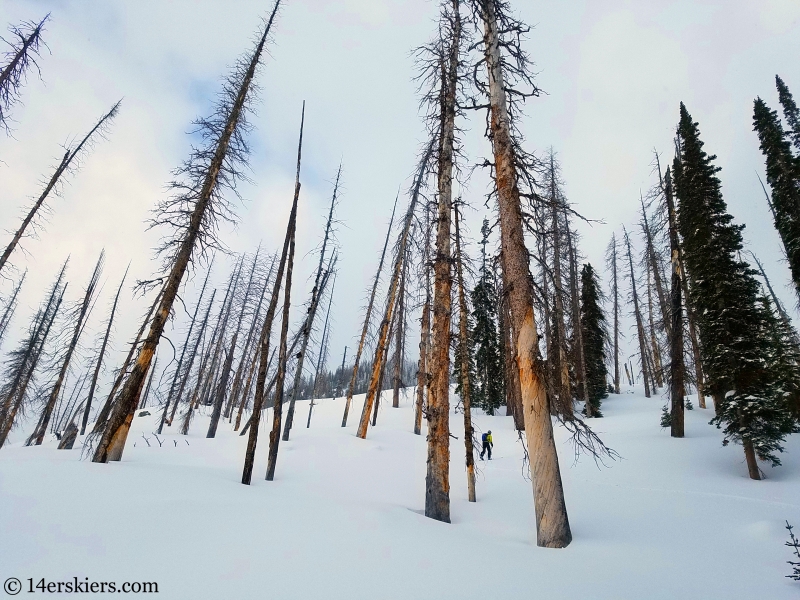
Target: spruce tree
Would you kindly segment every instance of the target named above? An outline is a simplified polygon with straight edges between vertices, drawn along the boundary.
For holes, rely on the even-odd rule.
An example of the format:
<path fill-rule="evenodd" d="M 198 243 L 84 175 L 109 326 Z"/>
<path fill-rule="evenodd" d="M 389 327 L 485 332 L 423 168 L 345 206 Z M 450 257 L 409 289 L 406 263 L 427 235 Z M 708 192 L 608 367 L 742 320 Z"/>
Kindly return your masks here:
<path fill-rule="evenodd" d="M 743 444 L 750 478 L 761 479 L 756 457 L 780 465 L 776 453 L 781 451 L 784 437 L 797 429 L 781 393 L 783 375 L 771 365 L 770 353 L 774 348 L 769 320 L 759 298 L 759 286 L 749 265 L 738 258 L 742 245 L 742 226 L 734 224 L 721 193 L 721 183 L 716 174 L 721 170 L 714 165 L 715 156 L 704 152 L 697 122 L 693 122 L 685 106 L 681 102 L 678 132 L 678 153 L 674 161 L 673 172 L 678 203 L 678 227 L 684 241 L 684 256 L 687 273 L 692 283 L 688 299 L 697 317 L 704 369 L 707 376 L 707 387 L 714 398 L 717 414 L 711 422 L 724 429 L 726 446 L 731 440 Z"/>
<path fill-rule="evenodd" d="M 783 108 L 784 115 L 791 131 L 790 136 L 796 149 L 800 150 L 800 112 L 788 88 L 781 78 L 776 75 L 776 84 L 779 94 L 779 100 Z"/>
<path fill-rule="evenodd" d="M 793 156 L 789 133 L 784 131 L 779 117 L 776 111 L 770 109 L 760 97 L 754 101 L 754 129 L 758 134 L 761 150 L 765 158 L 767 180 L 772 190 L 772 210 L 774 217 L 774 223 L 783 243 L 796 292 L 800 299 L 800 161 Z"/>
<path fill-rule="evenodd" d="M 475 384 L 473 388 L 473 403 L 484 410 L 487 414 L 492 415 L 502 405 L 504 396 L 503 375 L 503 364 L 499 337 L 497 331 L 497 309 L 498 303 L 497 292 L 492 271 L 487 267 L 486 256 L 486 245 L 490 228 L 488 220 L 484 220 L 482 228 L 482 257 L 479 281 L 471 293 L 473 326 L 471 330 L 470 341 L 474 348 L 473 353 L 475 364 Z"/>
<path fill-rule="evenodd" d="M 602 399 L 608 396 L 606 381 L 607 375 L 605 346 L 608 338 L 605 316 L 601 307 L 601 299 L 600 284 L 596 273 L 590 264 L 584 264 L 581 271 L 581 292 L 580 321 L 584 354 L 588 400 L 592 408 L 591 412 L 585 409 L 584 413 L 597 417 L 603 417 L 599 410 Z"/>

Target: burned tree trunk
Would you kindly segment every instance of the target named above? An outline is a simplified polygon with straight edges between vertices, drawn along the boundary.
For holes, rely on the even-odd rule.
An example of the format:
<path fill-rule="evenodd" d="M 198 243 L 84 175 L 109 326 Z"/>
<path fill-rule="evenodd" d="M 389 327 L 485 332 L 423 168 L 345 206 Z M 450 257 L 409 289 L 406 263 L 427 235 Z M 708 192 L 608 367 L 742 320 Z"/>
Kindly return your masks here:
<path fill-rule="evenodd" d="M 70 165 L 96 132 L 101 132 L 117 113 L 121 102 L 119 101 L 102 117 L 94 127 L 82 140 L 77 146 L 68 148 L 55 171 L 42 192 L 33 205 L 14 234 L 11 241 L 0 257 L 0 271 L 2 271 L 10 256 L 19 243 L 28 228 L 37 216 L 49 195 L 56 187 L 63 174 L 68 171 Z M 0 96 L 0 106 L 3 100 Z"/>
<path fill-rule="evenodd" d="M 519 377 L 533 484 L 537 526 L 537 545 L 547 547 L 566 547 L 572 539 L 569 525 L 545 387 L 538 361 L 538 337 L 533 311 L 534 300 L 527 249 L 525 245 L 516 162 L 516 150 L 512 136 L 500 50 L 500 38 L 496 0 L 474 0 L 484 23 L 484 53 L 488 72 L 490 115 L 489 131 L 494 153 L 494 165 L 500 223 L 504 275 L 514 334 L 517 366 Z"/>
<path fill-rule="evenodd" d="M 96 288 L 104 262 L 104 251 L 102 251 L 86 289 L 83 300 L 75 316 L 75 324 L 72 336 L 63 359 L 59 373 L 50 393 L 42 412 L 39 424 L 26 442 L 26 446 L 41 445 L 57 400 L 67 375 L 71 360 L 90 309 Z"/>
<path fill-rule="evenodd" d="M 302 111 L 297 161 L 294 195 L 282 251 L 269 305 L 259 339 L 259 362 L 252 413 L 245 430 L 249 425 L 249 434 L 243 470 L 242 483 L 246 485 L 250 485 L 254 464 L 259 426 L 263 404 L 265 400 L 265 388 L 266 378 L 269 361 L 269 347 L 270 335 L 276 311 L 290 247 L 293 253 L 293 242 L 300 188 L 300 183 L 299 179 L 301 162 L 305 102 Z M 285 352 L 285 343 L 282 324 L 282 343 L 278 345 Z M 284 311 L 288 311 L 289 293 L 287 290 Z M 290 287 L 290 278 L 287 274 L 286 288 Z M 244 429 L 240 435 L 244 435 Z"/>
<path fill-rule="evenodd" d="M 459 211 L 457 205 L 454 210 L 455 239 L 456 251 L 455 262 L 457 279 L 459 311 L 459 337 L 461 360 L 461 379 L 462 401 L 464 421 L 464 438 L 469 502 L 476 502 L 473 428 L 471 420 L 471 384 L 469 374 L 469 359 L 468 354 L 469 350 L 468 331 L 468 312 L 463 273 L 461 241 L 459 221 Z"/>
<path fill-rule="evenodd" d="M 672 270 L 671 281 L 671 325 L 670 348 L 670 388 L 671 406 L 670 417 L 671 437 L 684 437 L 684 403 L 685 389 L 683 324 L 681 279 L 683 275 L 679 258 L 679 241 L 677 225 L 677 217 L 674 204 L 670 170 L 667 168 L 665 175 L 665 195 L 667 206 Z"/>
<path fill-rule="evenodd" d="M 630 271 L 631 291 L 639 345 L 642 374 L 645 392 L 645 397 L 650 398 L 649 366 L 646 337 L 641 315 L 636 285 L 636 279 L 633 264 L 630 240 L 627 231 L 624 231 L 624 238 Z"/>
<path fill-rule="evenodd" d="M 281 435 L 282 408 L 288 356 L 287 355 L 287 339 L 292 280 L 295 245 L 295 227 L 291 233 L 286 272 L 286 280 L 284 288 L 284 300 L 277 370 L 275 398 L 273 406 L 273 425 L 269 438 L 269 446 L 267 470 L 265 480 L 270 481 L 274 480 L 276 466 Z M 252 431 L 255 424 L 250 426 Z M 295 191 L 299 191 L 299 185 Z"/>
<path fill-rule="evenodd" d="M 342 421 L 342 427 L 346 426 L 358 375 L 361 355 L 363 351 L 369 329 L 373 306 L 381 274 L 391 232 L 397 203 L 396 198 L 391 217 L 378 267 L 373 283 L 372 289 L 368 303 L 361 335 L 355 356 L 353 370 L 348 389 Z"/>
<path fill-rule="evenodd" d="M 17 303 L 17 297 L 27 275 L 27 269 L 26 269 L 13 291 L 0 318 L 0 343 L 2 343 L 6 331 L 16 309 Z"/>

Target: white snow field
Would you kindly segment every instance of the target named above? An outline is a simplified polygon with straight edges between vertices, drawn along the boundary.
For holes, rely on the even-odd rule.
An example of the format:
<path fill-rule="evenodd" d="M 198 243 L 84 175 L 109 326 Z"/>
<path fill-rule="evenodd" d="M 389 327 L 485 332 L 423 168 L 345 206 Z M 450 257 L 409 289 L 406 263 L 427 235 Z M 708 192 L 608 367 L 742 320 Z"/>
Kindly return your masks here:
<path fill-rule="evenodd" d="M 411 389 L 399 409 L 391 409 L 390 393 L 385 393 L 378 421 L 365 442 L 354 435 L 364 396 L 356 397 L 348 428 L 340 428 L 343 400 L 324 400 L 316 407 L 310 430 L 305 427 L 308 403 L 300 401 L 290 442 L 281 444 L 275 482 L 264 481 L 268 431 L 262 427 L 253 485 L 240 484 L 246 440 L 222 424 L 215 439 L 205 439 L 208 418 L 195 419 L 189 438 L 167 431 L 161 447 L 151 433 L 158 417 L 136 417 L 122 462 L 104 465 L 80 459 L 80 450 L 58 451 L 54 439 L 36 448 L 21 447 L 21 431 L 0 453 L 0 580 L 14 576 L 24 583 L 21 597 L 29 597 L 27 580 L 72 581 L 158 582 L 159 597 L 173 599 L 510 599 L 786 599 L 800 596 L 800 584 L 784 577 L 791 571 L 785 519 L 800 527 L 800 438 L 789 440 L 782 468 L 765 467 L 766 481 L 749 481 L 740 446 L 721 447 L 721 432 L 707 424 L 714 411 L 696 409 L 686 413 L 686 439 L 676 440 L 658 426 L 663 399 L 627 392 L 604 401 L 604 418 L 591 421 L 594 428 L 623 458 L 600 468 L 587 456 L 577 461 L 563 429 L 556 427 L 563 480 L 574 541 L 566 550 L 536 547 L 531 483 L 523 477 L 522 451 L 509 416 L 474 416 L 477 431 L 493 430 L 495 460 L 478 463 L 477 503 L 466 502 L 462 415 L 453 413 L 451 449 L 451 525 L 423 517 L 426 440 L 412 433 Z"/>

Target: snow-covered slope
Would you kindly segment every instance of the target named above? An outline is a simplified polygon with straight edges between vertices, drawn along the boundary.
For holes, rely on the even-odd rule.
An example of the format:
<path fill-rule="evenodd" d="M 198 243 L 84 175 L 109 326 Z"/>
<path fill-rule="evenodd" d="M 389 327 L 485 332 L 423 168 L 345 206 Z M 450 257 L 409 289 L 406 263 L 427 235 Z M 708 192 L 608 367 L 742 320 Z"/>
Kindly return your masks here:
<path fill-rule="evenodd" d="M 783 577 L 789 572 L 784 519 L 800 526 L 800 439 L 790 439 L 783 467 L 767 470 L 766 481 L 749 481 L 740 447 L 721 448 L 721 433 L 707 424 L 711 410 L 687 412 L 685 440 L 673 440 L 658 424 L 662 400 L 629 393 L 609 398 L 603 406 L 604 417 L 591 424 L 623 458 L 602 468 L 585 456 L 576 463 L 565 433 L 557 427 L 562 474 L 574 540 L 566 550 L 536 548 L 531 485 L 523 476 L 522 449 L 509 417 L 475 416 L 478 432 L 492 429 L 496 452 L 491 462 L 478 462 L 477 504 L 466 502 L 462 415 L 452 415 L 451 474 L 451 525 L 423 517 L 426 437 L 412 434 L 411 389 L 399 409 L 392 409 L 386 393 L 377 424 L 364 442 L 353 435 L 363 397 L 356 397 L 350 427 L 340 428 L 342 401 L 323 401 L 316 407 L 310 430 L 305 428 L 307 403 L 300 403 L 290 442 L 281 444 L 275 482 L 264 481 L 268 430 L 262 428 L 253 485 L 240 484 L 246 439 L 221 424 L 217 439 L 205 440 L 207 418 L 196 418 L 188 438 L 167 432 L 160 445 L 151 433 L 156 416 L 136 418 L 122 462 L 103 466 L 80 460 L 80 450 L 56 451 L 54 440 L 33 449 L 14 444 L 0 450 L 0 578 L 17 577 L 27 592 L 27 579 L 135 582 L 158 582 L 159 597 L 172 599 L 277 598 L 328 599 L 461 598 L 628 599 L 797 598 L 800 585 Z"/>

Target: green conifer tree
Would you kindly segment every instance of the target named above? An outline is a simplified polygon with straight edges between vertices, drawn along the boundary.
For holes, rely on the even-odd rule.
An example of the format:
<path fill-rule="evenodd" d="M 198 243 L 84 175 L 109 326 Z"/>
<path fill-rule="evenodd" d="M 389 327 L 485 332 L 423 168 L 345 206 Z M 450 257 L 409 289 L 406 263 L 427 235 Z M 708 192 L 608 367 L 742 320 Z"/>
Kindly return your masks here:
<path fill-rule="evenodd" d="M 591 265 L 587 263 L 581 269 L 581 292 L 580 321 L 585 362 L 586 380 L 588 399 L 592 407 L 592 416 L 601 417 L 600 408 L 601 400 L 607 397 L 608 393 L 606 381 L 607 377 L 606 356 L 605 348 L 608 338 L 605 316 L 601 306 L 601 290 L 599 281 L 596 273 Z"/>
<path fill-rule="evenodd" d="M 503 363 L 497 327 L 497 309 L 498 303 L 497 290 L 492 272 L 488 267 L 486 259 L 486 245 L 490 229 L 488 220 L 484 220 L 482 228 L 482 257 L 479 281 L 471 293 L 471 298 L 473 309 L 470 341 L 473 345 L 476 372 L 473 390 L 474 404 L 492 416 L 502 404 L 505 395 L 504 384 Z"/>
<path fill-rule="evenodd" d="M 704 152 L 698 127 L 681 102 L 678 131 L 678 149 L 673 168 L 678 206 L 678 227 L 684 241 L 684 256 L 687 273 L 692 283 L 688 300 L 697 316 L 704 367 L 707 375 L 707 388 L 714 398 L 717 414 L 711 422 L 724 429 L 724 444 L 734 441 L 743 445 L 750 478 L 761 479 L 756 457 L 780 465 L 776 452 L 781 452 L 784 436 L 797 429 L 780 391 L 782 384 L 769 356 L 774 349 L 769 323 L 759 296 L 760 290 L 752 269 L 738 258 L 742 245 L 742 226 L 734 224 L 721 193 L 721 183 L 716 174 L 721 170 L 714 165 L 715 156 Z"/>
<path fill-rule="evenodd" d="M 783 243 L 796 292 L 800 299 L 800 161 L 793 155 L 789 133 L 784 131 L 777 112 L 769 108 L 761 98 L 754 100 L 754 129 L 758 134 L 761 150 L 765 157 L 767 181 L 772 191 L 771 209 L 773 213 L 774 223 Z"/>
<path fill-rule="evenodd" d="M 781 78 L 776 75 L 776 84 L 779 94 L 779 100 L 783 108 L 784 115 L 791 131 L 790 136 L 796 149 L 800 150 L 800 112 L 788 88 Z"/>

